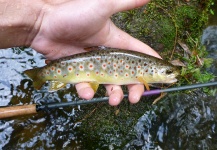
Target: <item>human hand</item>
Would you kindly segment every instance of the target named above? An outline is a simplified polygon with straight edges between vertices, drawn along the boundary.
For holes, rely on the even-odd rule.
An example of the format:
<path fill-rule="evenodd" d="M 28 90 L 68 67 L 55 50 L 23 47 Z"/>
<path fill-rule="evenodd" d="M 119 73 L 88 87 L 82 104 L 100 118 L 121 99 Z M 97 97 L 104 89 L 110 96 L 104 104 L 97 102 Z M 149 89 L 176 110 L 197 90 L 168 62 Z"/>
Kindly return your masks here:
<path fill-rule="evenodd" d="M 51 2 L 54 4 L 47 2 L 44 6 L 40 14 L 41 18 L 41 22 L 39 31 L 36 35 L 31 43 L 31 47 L 37 51 L 45 55 L 48 59 L 52 60 L 56 59 L 73 54 L 80 53 L 86 51 L 82 48 L 101 45 L 108 47 L 112 47 L 124 49 L 129 49 L 138 51 L 161 58 L 155 51 L 145 44 L 129 35 L 118 28 L 113 24 L 109 17 L 113 14 L 118 12 L 135 8 L 146 4 L 150 0 L 121 0 L 117 1 L 113 0 L 109 1 L 105 0 L 93 0 L 89 1 L 83 0 L 57 0 Z M 109 96 L 109 105 L 118 105 L 121 101 L 123 97 L 123 92 L 120 86 L 116 85 L 105 85 L 107 92 Z M 132 104 L 138 102 L 141 96 L 144 91 L 144 85 L 128 85 L 129 95 L 129 100 Z M 80 97 L 86 99 L 90 99 L 94 96 L 94 92 L 88 83 L 80 83 L 75 86 Z"/>

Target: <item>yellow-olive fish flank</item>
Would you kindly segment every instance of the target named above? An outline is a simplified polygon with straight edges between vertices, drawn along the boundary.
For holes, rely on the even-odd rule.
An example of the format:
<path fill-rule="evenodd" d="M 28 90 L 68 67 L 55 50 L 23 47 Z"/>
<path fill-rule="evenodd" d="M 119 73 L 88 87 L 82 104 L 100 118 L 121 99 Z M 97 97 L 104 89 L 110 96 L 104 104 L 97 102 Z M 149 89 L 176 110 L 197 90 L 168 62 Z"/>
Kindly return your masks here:
<path fill-rule="evenodd" d="M 144 84 L 148 90 L 148 83 L 173 83 L 177 81 L 176 77 L 179 73 L 176 67 L 167 62 L 157 58 L 138 52 L 128 50 L 124 50 L 111 48 L 107 48 L 103 50 L 98 48 L 90 48 L 93 49 L 97 49 L 89 52 L 82 53 L 70 56 L 53 61 L 52 61 L 47 65 L 43 67 L 34 69 L 26 70 L 24 73 L 28 75 L 33 81 L 33 85 L 35 89 L 39 90 L 46 81 L 50 81 L 50 91 L 57 90 L 64 87 L 68 82 L 73 84 L 83 82 L 89 82 L 95 91 L 97 90 L 99 84 L 114 84 L 118 85 L 135 84 Z"/>

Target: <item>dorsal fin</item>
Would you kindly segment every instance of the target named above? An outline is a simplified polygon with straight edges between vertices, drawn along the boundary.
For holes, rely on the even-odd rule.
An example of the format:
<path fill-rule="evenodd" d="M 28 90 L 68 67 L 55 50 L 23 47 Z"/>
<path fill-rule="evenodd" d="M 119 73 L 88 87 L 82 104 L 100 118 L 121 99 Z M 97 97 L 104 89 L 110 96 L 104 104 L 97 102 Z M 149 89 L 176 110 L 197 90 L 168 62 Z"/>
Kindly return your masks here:
<path fill-rule="evenodd" d="M 45 62 L 45 64 L 48 64 L 52 62 L 51 60 L 46 59 Z"/>
<path fill-rule="evenodd" d="M 94 46 L 92 47 L 88 47 L 84 48 L 85 51 L 89 51 L 98 50 L 105 50 L 110 48 L 103 46 Z"/>

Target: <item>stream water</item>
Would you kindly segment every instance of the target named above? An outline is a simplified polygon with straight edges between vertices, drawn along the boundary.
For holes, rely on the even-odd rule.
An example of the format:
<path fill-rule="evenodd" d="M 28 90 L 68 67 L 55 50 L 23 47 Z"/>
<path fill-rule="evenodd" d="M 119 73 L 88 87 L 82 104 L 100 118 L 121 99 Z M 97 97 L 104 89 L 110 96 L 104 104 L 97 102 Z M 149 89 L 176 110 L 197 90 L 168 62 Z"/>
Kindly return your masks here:
<path fill-rule="evenodd" d="M 82 128 L 82 121 L 76 118 L 87 108 L 83 107 L 69 108 L 50 110 L 31 115 L 5 119 L 0 120 L 0 149 L 217 149 L 217 143 L 217 96 L 208 96 L 198 89 L 191 92 L 191 94 L 185 92 L 178 94 L 169 94 L 163 102 L 142 111 L 142 114 L 135 125 L 130 128 L 129 132 L 134 131 L 134 136 L 120 137 L 120 133 L 117 128 L 113 133 L 104 135 L 105 129 L 101 133 L 103 136 L 96 139 L 88 138 L 88 143 L 84 136 L 88 133 L 80 132 L 78 128 Z M 43 56 L 30 48 L 26 48 L 22 50 L 18 48 L 9 48 L 11 49 L 0 50 L 0 70 L 1 74 L 0 83 L 0 106 L 30 104 L 35 103 L 58 102 L 75 100 L 77 99 L 74 87 L 69 85 L 66 90 L 52 93 L 48 93 L 41 91 L 35 91 L 32 87 L 32 83 L 23 73 L 24 70 L 45 65 Z M 207 48 L 210 57 L 215 58 L 213 64 L 209 71 L 217 75 L 217 26 L 210 26 L 205 30 L 201 41 Z M 98 124 L 96 119 L 92 124 Z M 92 131 L 93 126 L 88 130 Z M 99 143 L 94 145 L 90 143 Z M 121 122 L 113 122 L 117 124 Z M 136 110 L 136 107 L 131 110 Z M 84 115 L 83 119 L 87 116 Z M 128 121 L 129 125 L 131 120 Z"/>

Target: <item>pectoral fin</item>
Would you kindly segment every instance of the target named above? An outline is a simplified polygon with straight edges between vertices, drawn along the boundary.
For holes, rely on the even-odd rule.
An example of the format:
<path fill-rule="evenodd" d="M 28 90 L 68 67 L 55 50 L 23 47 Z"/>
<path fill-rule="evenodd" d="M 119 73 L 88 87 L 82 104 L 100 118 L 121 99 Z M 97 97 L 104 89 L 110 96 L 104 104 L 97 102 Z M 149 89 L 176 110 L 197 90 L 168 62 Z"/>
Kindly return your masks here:
<path fill-rule="evenodd" d="M 99 86 L 99 83 L 95 82 L 91 82 L 89 83 L 91 87 L 94 91 L 96 93 L 97 90 Z"/>
<path fill-rule="evenodd" d="M 65 87 L 66 85 L 67 84 L 62 82 L 56 81 L 51 81 L 49 87 L 49 91 L 51 92 L 56 91 L 60 89 Z"/>
<path fill-rule="evenodd" d="M 147 91 L 148 90 L 149 92 L 150 89 L 148 84 L 144 79 L 143 77 L 138 77 L 138 80 L 142 83 L 143 83 Z"/>

